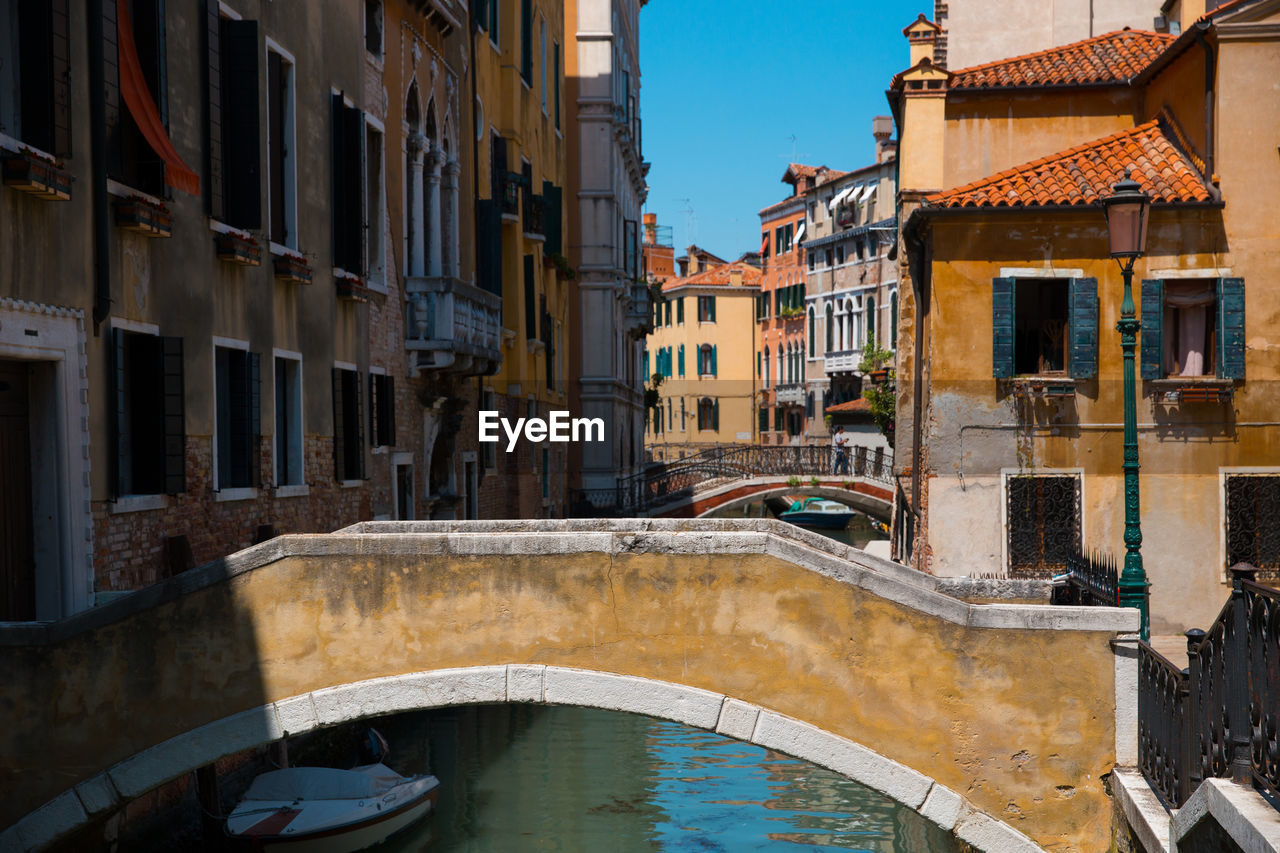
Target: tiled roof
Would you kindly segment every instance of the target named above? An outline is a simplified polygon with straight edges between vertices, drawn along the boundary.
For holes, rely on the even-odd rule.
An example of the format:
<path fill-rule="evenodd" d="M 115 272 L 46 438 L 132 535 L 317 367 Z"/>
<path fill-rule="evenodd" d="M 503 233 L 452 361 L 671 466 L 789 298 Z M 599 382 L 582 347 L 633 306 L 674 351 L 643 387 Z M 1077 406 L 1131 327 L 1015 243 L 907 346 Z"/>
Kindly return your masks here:
<path fill-rule="evenodd" d="M 1132 129 L 1057 153 L 926 198 L 927 206 L 945 208 L 990 207 L 1030 207 L 1056 205 L 1093 205 L 1110 192 L 1112 185 L 1122 179 L 1125 168 L 1131 169 L 1131 176 L 1155 202 L 1176 203 L 1208 202 L 1214 198 L 1193 164 L 1192 158 L 1175 144 L 1176 135 L 1170 117 L 1162 116 Z"/>
<path fill-rule="evenodd" d="M 733 262 L 719 265 L 687 277 L 671 279 L 665 282 L 662 287 L 664 291 L 686 286 L 730 285 L 732 272 L 741 272 L 743 285 L 759 285 L 764 274 L 759 268 L 748 263 L 742 262 Z"/>
<path fill-rule="evenodd" d="M 1070 44 L 955 71 L 947 84 L 950 89 L 983 89 L 1123 83 L 1146 68 L 1177 37 L 1173 35 L 1126 29 Z"/>
<path fill-rule="evenodd" d="M 797 179 L 807 177 L 815 177 L 820 169 L 825 167 L 817 167 L 796 163 L 789 163 L 787 170 L 784 174 L 783 180 L 785 181 L 788 174 Z"/>
<path fill-rule="evenodd" d="M 825 412 L 829 414 L 854 413 L 869 413 L 871 410 L 871 402 L 862 397 L 826 407 Z"/>

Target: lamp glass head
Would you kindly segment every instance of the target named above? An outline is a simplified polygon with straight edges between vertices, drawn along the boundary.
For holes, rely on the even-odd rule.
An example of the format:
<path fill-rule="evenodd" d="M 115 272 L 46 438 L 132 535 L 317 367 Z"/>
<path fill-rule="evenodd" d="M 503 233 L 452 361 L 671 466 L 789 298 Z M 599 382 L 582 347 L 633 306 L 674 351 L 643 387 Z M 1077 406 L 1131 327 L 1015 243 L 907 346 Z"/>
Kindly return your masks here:
<path fill-rule="evenodd" d="M 1131 180 L 1126 172 L 1125 178 L 1112 186 L 1113 194 L 1102 200 L 1105 209 L 1110 243 L 1110 253 L 1112 258 L 1135 258 L 1144 255 L 1151 199 L 1136 182 Z"/>

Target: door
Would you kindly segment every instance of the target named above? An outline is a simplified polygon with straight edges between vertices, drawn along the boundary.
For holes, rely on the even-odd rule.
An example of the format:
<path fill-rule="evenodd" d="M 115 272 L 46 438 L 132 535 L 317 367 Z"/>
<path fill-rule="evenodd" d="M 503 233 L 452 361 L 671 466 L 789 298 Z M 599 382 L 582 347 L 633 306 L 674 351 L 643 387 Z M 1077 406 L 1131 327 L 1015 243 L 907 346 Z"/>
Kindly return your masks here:
<path fill-rule="evenodd" d="M 35 619 L 35 584 L 30 422 L 28 405 L 29 367 L 22 362 L 0 360 L 0 621 L 26 621 Z"/>
<path fill-rule="evenodd" d="M 413 510 L 414 503 L 413 496 L 413 465 L 397 465 L 395 469 L 396 483 L 396 520 L 410 520 L 414 519 Z"/>

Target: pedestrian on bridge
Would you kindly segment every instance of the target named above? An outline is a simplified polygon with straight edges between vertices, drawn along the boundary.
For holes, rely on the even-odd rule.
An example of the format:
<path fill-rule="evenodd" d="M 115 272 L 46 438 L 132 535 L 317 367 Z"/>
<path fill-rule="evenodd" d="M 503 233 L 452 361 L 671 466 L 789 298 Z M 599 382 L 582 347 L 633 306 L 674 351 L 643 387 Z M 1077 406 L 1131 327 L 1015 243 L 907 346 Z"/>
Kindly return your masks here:
<path fill-rule="evenodd" d="M 834 467 L 833 474 L 849 473 L 847 453 L 848 438 L 845 433 L 842 425 L 837 425 L 835 433 L 833 437 L 833 443 L 835 450 Z"/>

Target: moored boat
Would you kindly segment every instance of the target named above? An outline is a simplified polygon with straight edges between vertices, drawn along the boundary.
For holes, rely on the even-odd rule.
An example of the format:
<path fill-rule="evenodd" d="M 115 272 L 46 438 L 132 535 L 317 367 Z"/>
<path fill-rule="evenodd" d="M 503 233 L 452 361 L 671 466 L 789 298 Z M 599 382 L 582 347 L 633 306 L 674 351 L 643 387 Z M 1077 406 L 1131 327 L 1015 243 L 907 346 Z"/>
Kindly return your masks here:
<path fill-rule="evenodd" d="M 440 781 L 431 775 L 403 777 L 379 762 L 347 770 L 319 767 L 294 767 L 267 772 L 257 777 L 239 804 L 227 818 L 227 834 L 250 842 L 253 850 L 299 853 L 348 853 L 376 845 L 425 817 L 434 808 Z"/>
<path fill-rule="evenodd" d="M 802 526 L 825 529 L 843 529 L 855 514 L 854 510 L 839 502 L 820 498 L 812 497 L 799 501 L 795 501 L 788 510 L 780 514 L 779 519 Z"/>

